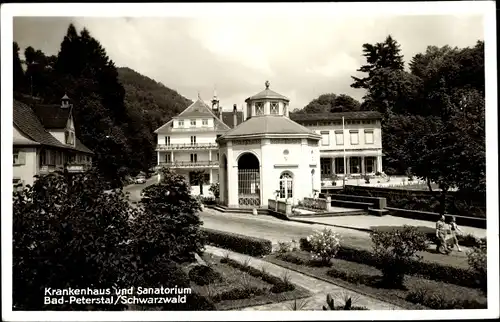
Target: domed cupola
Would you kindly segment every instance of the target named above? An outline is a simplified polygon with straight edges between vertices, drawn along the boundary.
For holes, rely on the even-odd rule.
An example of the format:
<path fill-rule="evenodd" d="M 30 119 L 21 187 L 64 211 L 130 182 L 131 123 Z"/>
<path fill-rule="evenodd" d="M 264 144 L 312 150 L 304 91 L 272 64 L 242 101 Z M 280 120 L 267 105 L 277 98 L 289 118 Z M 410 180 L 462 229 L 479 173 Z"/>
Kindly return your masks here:
<path fill-rule="evenodd" d="M 289 113 L 289 102 L 290 100 L 286 97 L 270 89 L 270 82 L 266 80 L 265 85 L 265 89 L 257 94 L 250 97 L 245 100 L 247 107 L 247 114 L 246 118 L 248 119 L 252 117 L 268 115 L 280 116 L 284 116 L 288 117 Z"/>

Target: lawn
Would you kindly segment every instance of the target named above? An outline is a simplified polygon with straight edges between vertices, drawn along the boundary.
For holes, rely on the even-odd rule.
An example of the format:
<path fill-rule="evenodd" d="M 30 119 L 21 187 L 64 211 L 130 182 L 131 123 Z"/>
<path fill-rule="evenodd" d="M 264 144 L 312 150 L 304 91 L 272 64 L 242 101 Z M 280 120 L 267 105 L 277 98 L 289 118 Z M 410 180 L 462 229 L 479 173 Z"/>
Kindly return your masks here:
<path fill-rule="evenodd" d="M 311 259 L 311 255 L 304 251 L 293 251 L 285 253 L 274 253 L 265 259 L 272 263 L 315 277 L 325 280 L 363 294 L 374 297 L 401 307 L 409 309 L 469 309 L 487 308 L 487 298 L 480 290 L 428 279 L 418 276 L 406 276 L 404 285 L 404 289 L 391 289 L 383 287 L 380 282 L 382 276 L 380 270 L 372 266 L 340 259 L 333 259 L 329 267 L 322 266 Z"/>
<path fill-rule="evenodd" d="M 307 297 L 311 295 L 308 291 L 291 283 L 286 275 L 280 278 L 269 275 L 265 271 L 254 269 L 250 265 L 240 264 L 228 258 L 223 258 L 209 254 L 205 254 L 201 257 L 206 263 L 209 268 L 215 272 L 215 278 L 207 284 L 193 281 L 191 277 L 191 286 L 193 291 L 210 300 L 215 305 L 216 311 L 241 309 L 245 307 L 262 305 Z"/>

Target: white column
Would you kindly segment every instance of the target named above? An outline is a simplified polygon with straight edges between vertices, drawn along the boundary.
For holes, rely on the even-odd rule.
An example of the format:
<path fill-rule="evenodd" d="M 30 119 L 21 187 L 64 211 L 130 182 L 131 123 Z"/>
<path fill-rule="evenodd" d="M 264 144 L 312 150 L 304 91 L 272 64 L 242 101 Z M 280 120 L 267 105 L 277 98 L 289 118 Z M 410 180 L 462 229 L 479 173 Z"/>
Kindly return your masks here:
<path fill-rule="evenodd" d="M 174 162 L 174 156 L 173 151 L 171 151 L 171 155 L 170 162 Z"/>
<path fill-rule="evenodd" d="M 336 174 L 337 172 L 335 168 L 335 159 L 333 156 L 331 159 L 331 174 Z"/>
<path fill-rule="evenodd" d="M 361 172 L 364 176 L 365 172 L 365 158 L 363 155 L 361 158 Z"/>
<path fill-rule="evenodd" d="M 378 172 L 382 172 L 382 156 L 380 155 L 378 155 L 376 159 L 376 168 Z"/>
<path fill-rule="evenodd" d="M 209 161 L 212 161 L 212 154 L 210 149 L 208 150 L 209 154 Z"/>
<path fill-rule="evenodd" d="M 157 165 L 159 166 L 161 161 L 160 156 L 160 151 L 157 151 Z"/>
<path fill-rule="evenodd" d="M 213 172 L 211 168 L 209 170 L 209 184 L 211 185 L 213 182 Z"/>

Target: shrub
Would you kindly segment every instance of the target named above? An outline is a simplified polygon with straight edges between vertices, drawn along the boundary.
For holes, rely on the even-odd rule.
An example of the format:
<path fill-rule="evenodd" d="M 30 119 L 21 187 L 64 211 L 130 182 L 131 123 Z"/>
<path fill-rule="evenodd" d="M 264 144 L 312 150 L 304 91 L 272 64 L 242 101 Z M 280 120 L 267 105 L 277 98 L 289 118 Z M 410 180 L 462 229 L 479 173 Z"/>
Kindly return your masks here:
<path fill-rule="evenodd" d="M 279 282 L 272 283 L 274 284 L 270 291 L 273 293 L 280 293 L 289 291 L 293 291 L 295 289 L 295 285 L 291 283 L 289 275 L 285 272 L 282 276 L 278 281 Z"/>
<path fill-rule="evenodd" d="M 198 265 L 194 267 L 189 271 L 189 278 L 198 285 L 202 285 L 201 286 L 205 285 L 222 280 L 222 276 L 217 272 L 212 269 L 211 267 L 203 265 Z"/>
<path fill-rule="evenodd" d="M 215 198 L 210 196 L 199 196 L 199 202 L 205 205 L 212 205 L 216 204 Z"/>
<path fill-rule="evenodd" d="M 314 259 L 321 260 L 323 263 L 328 264 L 332 258 L 336 255 L 340 246 L 340 236 L 330 229 L 326 228 L 321 231 L 317 231 L 310 236 L 307 237 L 307 239 L 311 245 L 311 252 Z"/>
<path fill-rule="evenodd" d="M 406 295 L 405 300 L 412 303 L 420 304 L 432 309 L 483 309 L 487 308 L 487 304 L 471 299 L 466 299 L 458 298 L 453 296 L 449 296 L 446 294 L 446 290 L 435 291 L 431 291 L 428 289 L 421 287 L 411 291 Z"/>
<path fill-rule="evenodd" d="M 215 198 L 219 198 L 220 194 L 220 186 L 218 182 L 216 183 L 212 183 L 209 189 L 209 191 L 213 194 Z"/>
<path fill-rule="evenodd" d="M 468 259 L 468 263 L 473 273 L 476 282 L 481 289 L 486 293 L 487 291 L 487 251 L 485 246 L 479 246 L 481 247 L 476 247 L 467 253 Z"/>
<path fill-rule="evenodd" d="M 261 256 L 270 254 L 272 250 L 272 243 L 268 240 L 258 238 L 250 237 L 243 235 L 220 231 L 206 228 L 202 228 L 206 236 L 207 243 L 241 253 L 253 256 Z"/>
<path fill-rule="evenodd" d="M 327 300 L 326 298 L 327 306 L 323 306 L 323 310 L 368 310 L 366 307 L 354 306 L 351 304 L 353 303 L 352 298 L 347 298 L 345 301 L 344 305 L 342 305 L 336 306 L 333 297 L 329 294 L 327 294 Z"/>
<path fill-rule="evenodd" d="M 312 250 L 312 246 L 308 239 L 306 238 L 302 238 L 299 240 L 300 250 L 301 250 L 309 252 Z"/>
<path fill-rule="evenodd" d="M 55 173 L 38 178 L 33 185 L 13 194 L 13 310 L 86 310 L 87 306 L 83 305 L 65 304 L 57 307 L 44 305 L 42 300 L 45 287 L 64 289 L 70 287 L 111 288 L 115 286 L 119 288 L 129 287 L 134 284 L 133 279 L 137 274 L 133 265 L 137 263 L 136 256 L 130 246 L 132 232 L 129 225 L 129 219 L 138 213 L 129 203 L 122 190 L 114 190 L 108 193 L 103 193 L 106 187 L 104 181 L 95 171 L 75 175 Z M 125 308 L 99 306 L 100 310 L 117 310 Z"/>
<path fill-rule="evenodd" d="M 203 235 L 200 229 L 202 223 L 196 213 L 202 210 L 200 204 L 191 194 L 189 184 L 185 181 L 184 177 L 168 169 L 161 169 L 161 181 L 157 184 L 148 187 L 144 189 L 145 198 L 141 200 L 142 209 L 134 222 L 134 230 L 136 234 L 138 252 L 144 257 L 152 258 L 164 254 L 168 257 L 179 262 L 194 260 L 194 254 L 202 251 L 204 247 Z"/>
<path fill-rule="evenodd" d="M 374 255 L 379 259 L 383 276 L 384 283 L 388 286 L 399 287 L 403 287 L 404 275 L 407 274 L 414 258 L 421 259 L 416 253 L 424 250 L 428 247 L 425 235 L 414 228 L 416 227 L 404 226 L 403 229 L 388 232 L 372 231 L 371 236 L 373 244 Z"/>
<path fill-rule="evenodd" d="M 278 248 L 277 252 L 280 254 L 283 254 L 288 252 L 292 250 L 292 246 L 291 243 L 287 242 L 278 242 Z"/>

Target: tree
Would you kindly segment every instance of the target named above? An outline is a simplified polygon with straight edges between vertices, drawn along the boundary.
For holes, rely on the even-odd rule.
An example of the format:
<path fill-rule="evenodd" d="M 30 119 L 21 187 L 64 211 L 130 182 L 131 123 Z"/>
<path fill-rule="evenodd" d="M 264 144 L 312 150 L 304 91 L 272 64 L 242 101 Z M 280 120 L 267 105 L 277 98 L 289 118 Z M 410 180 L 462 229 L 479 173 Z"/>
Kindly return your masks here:
<path fill-rule="evenodd" d="M 204 170 L 200 170 L 198 171 L 193 171 L 192 173 L 192 177 L 193 183 L 199 185 L 200 191 L 200 196 L 204 195 L 203 194 L 203 185 L 205 182 L 205 174 L 206 174 Z"/>
<path fill-rule="evenodd" d="M 70 176 L 56 173 L 41 177 L 31 186 L 20 192 L 14 192 L 13 205 L 13 303 L 16 309 L 29 310 L 54 309 L 54 306 L 45 305 L 43 300 L 46 288 L 57 289 L 80 288 L 89 288 L 99 290 L 116 287 L 120 288 L 128 286 L 128 281 L 134 276 L 133 261 L 128 243 L 131 236 L 128 222 L 130 217 L 135 217 L 136 211 L 130 205 L 127 199 L 121 191 L 114 191 L 103 193 L 104 188 L 103 181 L 94 170 L 87 173 Z M 66 303 L 55 308 L 65 310 L 86 310 L 88 306 Z M 121 309 L 117 307 L 102 305 L 99 309 Z"/>
<path fill-rule="evenodd" d="M 339 112 L 356 111 L 360 110 L 360 103 L 356 100 L 348 95 L 344 94 L 338 95 L 331 93 L 327 94 L 322 94 L 317 98 L 312 100 L 309 104 L 305 106 L 302 110 L 294 111 L 294 113 L 308 113 L 312 114 L 317 113 L 328 113 Z"/>
<path fill-rule="evenodd" d="M 403 70 L 404 68 L 403 56 L 401 54 L 400 45 L 389 34 L 383 43 L 369 44 L 370 43 L 363 44 L 363 56 L 366 57 L 367 64 L 362 66 L 356 71 L 368 74 L 365 78 L 360 78 L 352 76 L 354 83 L 350 86 L 356 88 L 360 88 L 369 90 L 372 83 L 372 73 L 379 69 L 386 68 L 393 70 Z"/>
<path fill-rule="evenodd" d="M 25 90 L 26 84 L 26 80 L 21 60 L 19 56 L 19 52 L 20 48 L 16 42 L 14 42 L 13 45 L 13 83 L 14 91 L 21 91 Z"/>
<path fill-rule="evenodd" d="M 164 167 L 160 172 L 161 181 L 157 184 L 144 188 L 144 197 L 141 201 L 143 209 L 135 221 L 134 229 L 137 242 L 137 252 L 143 255 L 144 264 L 160 258 L 167 258 L 178 262 L 189 261 L 193 259 L 195 253 L 199 253 L 203 250 L 204 244 L 203 238 L 200 228 L 202 223 L 197 214 L 201 209 L 201 205 L 191 194 L 189 185 L 182 176 Z"/>

